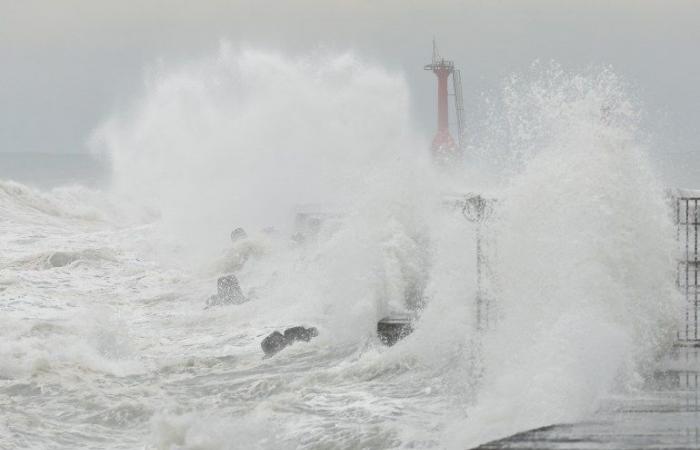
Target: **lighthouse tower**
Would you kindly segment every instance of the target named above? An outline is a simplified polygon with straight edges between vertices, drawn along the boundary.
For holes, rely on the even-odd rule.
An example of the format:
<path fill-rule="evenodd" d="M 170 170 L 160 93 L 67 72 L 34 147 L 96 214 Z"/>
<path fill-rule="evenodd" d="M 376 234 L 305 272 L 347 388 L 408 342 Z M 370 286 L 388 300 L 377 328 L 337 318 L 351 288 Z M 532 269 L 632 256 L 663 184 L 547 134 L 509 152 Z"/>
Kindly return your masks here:
<path fill-rule="evenodd" d="M 461 80 L 459 70 L 455 70 L 454 62 L 440 57 L 435 41 L 433 39 L 433 52 L 432 63 L 424 66 L 425 70 L 432 71 L 438 78 L 437 91 L 437 131 L 431 146 L 431 150 L 434 161 L 440 164 L 444 164 L 455 160 L 459 155 L 461 150 L 463 127 L 462 117 L 463 113 L 463 105 L 461 87 Z M 449 125 L 448 88 L 448 82 L 450 75 L 452 75 L 457 123 L 459 146 L 455 142 L 450 133 Z"/>

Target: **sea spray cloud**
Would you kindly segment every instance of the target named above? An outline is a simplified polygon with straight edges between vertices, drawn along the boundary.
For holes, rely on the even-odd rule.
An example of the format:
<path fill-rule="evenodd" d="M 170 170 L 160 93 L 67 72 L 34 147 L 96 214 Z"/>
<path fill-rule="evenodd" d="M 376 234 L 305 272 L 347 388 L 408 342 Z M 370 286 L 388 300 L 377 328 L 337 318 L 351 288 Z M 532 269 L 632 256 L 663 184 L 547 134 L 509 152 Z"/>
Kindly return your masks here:
<path fill-rule="evenodd" d="M 493 298 L 500 316 L 496 327 L 484 338 L 483 363 L 485 376 L 473 408 L 462 425 L 467 431 L 457 433 L 459 445 L 476 443 L 533 427 L 579 420 L 594 411 L 600 399 L 614 389 L 633 385 L 649 368 L 654 355 L 673 341 L 679 304 L 675 288 L 674 231 L 663 190 L 648 161 L 636 129 L 636 113 L 619 79 L 609 69 L 587 75 L 569 74 L 554 65 L 530 80 L 514 79 L 505 90 L 504 110 L 517 163 L 513 178 L 500 198 L 494 228 L 498 250 L 493 265 L 498 287 Z"/>
<path fill-rule="evenodd" d="M 223 44 L 216 54 L 174 70 L 157 71 L 149 80 L 143 97 L 135 102 L 128 112 L 115 116 L 95 133 L 94 145 L 110 153 L 114 167 L 114 191 L 161 212 L 157 227 L 176 239 L 186 259 L 205 265 L 220 254 L 233 227 L 242 226 L 253 231 L 272 226 L 288 237 L 296 209 L 340 211 L 343 226 L 322 231 L 315 243 L 292 249 L 264 244 L 272 253 L 238 274 L 244 284 L 255 287 L 261 296 L 257 315 L 272 320 L 308 320 L 316 318 L 327 325 L 336 340 L 362 341 L 373 334 L 377 319 L 388 310 L 402 308 L 407 291 L 420 291 L 426 277 L 428 231 L 426 225 L 438 192 L 425 141 L 412 127 L 408 91 L 404 77 L 365 63 L 351 54 L 316 53 L 294 58 L 277 53 Z"/>
<path fill-rule="evenodd" d="M 113 162 L 115 190 L 141 201 L 147 201 L 160 211 L 166 224 L 185 245 L 195 245 L 210 255 L 234 226 L 256 227 L 287 224 L 294 209 L 299 203 L 320 202 L 345 203 L 352 200 L 367 184 L 384 179 L 377 172 L 399 171 L 424 157 L 422 138 L 412 131 L 407 84 L 403 77 L 364 63 L 351 54 L 332 55 L 319 53 L 293 59 L 276 53 L 222 44 L 215 55 L 170 71 L 156 71 L 148 80 L 144 97 L 135 102 L 127 113 L 116 115 L 97 131 L 93 139 L 95 147 L 108 152 Z"/>

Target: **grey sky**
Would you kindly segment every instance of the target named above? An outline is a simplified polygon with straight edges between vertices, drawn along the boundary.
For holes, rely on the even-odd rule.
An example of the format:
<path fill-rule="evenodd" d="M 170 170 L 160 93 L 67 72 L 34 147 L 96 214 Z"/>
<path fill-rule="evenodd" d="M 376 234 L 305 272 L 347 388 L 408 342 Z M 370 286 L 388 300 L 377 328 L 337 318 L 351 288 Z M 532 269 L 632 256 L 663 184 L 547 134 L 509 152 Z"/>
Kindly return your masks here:
<path fill-rule="evenodd" d="M 417 123 L 430 131 L 434 125 L 433 111 L 434 79 L 421 68 L 429 59 L 432 36 L 436 36 L 443 54 L 455 60 L 462 70 L 467 114 L 483 93 L 496 92 L 504 77 L 527 68 L 533 60 L 556 60 L 569 70 L 581 70 L 588 66 L 609 64 L 630 83 L 648 111 L 647 124 L 655 137 L 655 158 L 667 176 L 677 176 L 681 184 L 700 186 L 700 85 L 700 0 L 540 1 L 515 0 L 463 1 L 394 0 L 354 1 L 237 1 L 21 0 L 0 0 L 0 151 L 86 152 L 85 143 L 94 126 L 140 90 L 145 68 L 159 60 L 174 64 L 215 50 L 221 38 L 299 54 L 321 45 L 341 50 L 352 49 L 365 58 L 405 73 L 411 86 Z"/>

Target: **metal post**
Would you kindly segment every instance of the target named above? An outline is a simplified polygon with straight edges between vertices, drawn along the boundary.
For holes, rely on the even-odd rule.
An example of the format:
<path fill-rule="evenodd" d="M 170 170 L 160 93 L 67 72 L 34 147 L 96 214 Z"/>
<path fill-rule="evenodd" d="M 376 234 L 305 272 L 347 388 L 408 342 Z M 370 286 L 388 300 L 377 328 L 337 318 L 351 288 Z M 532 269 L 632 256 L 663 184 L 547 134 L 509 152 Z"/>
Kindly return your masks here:
<path fill-rule="evenodd" d="M 489 326 L 489 305 L 483 287 L 483 273 L 486 263 L 483 250 L 482 222 L 492 213 L 491 202 L 478 195 L 471 195 L 466 198 L 462 212 L 465 217 L 470 221 L 476 224 L 476 272 L 477 276 L 476 283 L 476 296 L 475 300 L 476 308 L 476 327 L 479 332 Z"/>

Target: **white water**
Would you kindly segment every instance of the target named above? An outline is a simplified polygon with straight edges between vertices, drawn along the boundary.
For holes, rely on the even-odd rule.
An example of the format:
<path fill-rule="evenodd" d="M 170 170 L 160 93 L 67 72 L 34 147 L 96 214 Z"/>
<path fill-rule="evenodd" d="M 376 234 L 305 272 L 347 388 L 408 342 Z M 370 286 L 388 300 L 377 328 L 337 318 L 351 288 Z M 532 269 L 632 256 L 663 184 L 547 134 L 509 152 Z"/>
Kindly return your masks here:
<path fill-rule="evenodd" d="M 8 181 L 0 183 L 0 308 L 0 400 L 5 420 L 0 425 L 0 446 L 46 448 L 389 448 L 464 448 L 531 427 L 586 418 L 610 392 L 637 388 L 655 353 L 665 347 L 675 329 L 673 233 L 661 190 L 636 136 L 634 113 L 618 80 L 607 71 L 577 77 L 553 68 L 508 83 L 494 126 L 473 131 L 484 148 L 500 145 L 510 162 L 497 194 L 499 201 L 488 226 L 497 322 L 481 339 L 474 333 L 474 229 L 460 214 L 438 207 L 443 192 L 480 190 L 468 177 L 436 175 L 425 155 L 427 141 L 412 130 L 407 86 L 401 75 L 368 65 L 351 56 L 315 55 L 294 59 L 273 53 L 224 47 L 217 54 L 177 69 L 157 71 L 130 110 L 117 114 L 95 133 L 94 144 L 113 158 L 115 188 L 103 193 L 72 187 L 42 193 Z M 401 305 L 406 291 L 423 282 L 428 302 L 414 334 L 390 349 L 380 346 L 373 334 L 377 319 Z M 301 203 L 322 203 L 344 211 L 344 220 L 327 223 L 316 239 L 300 245 L 290 239 L 294 209 Z M 318 326 L 320 336 L 263 361 L 259 343 L 272 330 L 299 324 Z M 219 275 L 233 269 L 252 301 L 236 307 L 203 309 Z M 227 233 L 242 224 L 251 236 L 232 248 Z M 240 252 L 252 254 L 241 268 Z M 274 233 L 258 231 L 273 225 Z"/>

